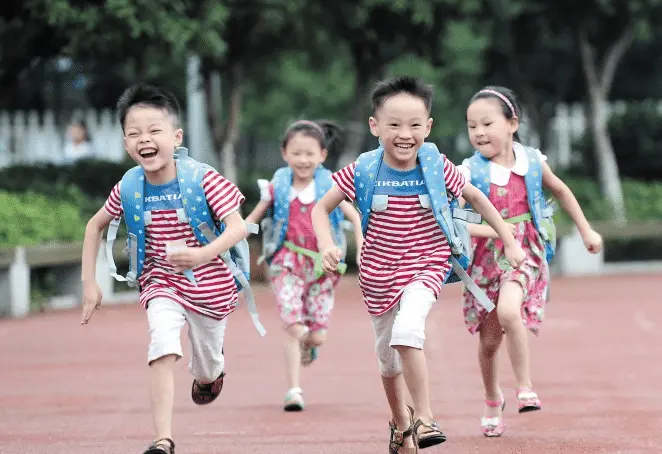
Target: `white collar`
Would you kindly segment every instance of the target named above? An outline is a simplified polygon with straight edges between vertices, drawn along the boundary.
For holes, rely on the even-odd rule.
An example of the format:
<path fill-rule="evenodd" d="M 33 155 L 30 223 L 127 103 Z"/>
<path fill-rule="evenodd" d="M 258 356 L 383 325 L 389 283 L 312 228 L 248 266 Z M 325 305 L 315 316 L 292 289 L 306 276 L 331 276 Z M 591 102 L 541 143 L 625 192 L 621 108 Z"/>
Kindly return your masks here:
<path fill-rule="evenodd" d="M 307 186 L 300 190 L 298 190 L 291 186 L 289 193 L 288 198 L 291 203 L 297 197 L 302 204 L 307 205 L 315 202 L 316 196 L 316 190 L 315 183 L 314 178 Z"/>
<path fill-rule="evenodd" d="M 490 171 L 490 182 L 499 186 L 505 186 L 509 180 L 511 172 L 521 176 L 525 176 L 529 167 L 527 154 L 525 148 L 519 143 L 514 141 L 513 146 L 515 158 L 515 163 L 511 169 L 492 162 L 489 163 Z"/>

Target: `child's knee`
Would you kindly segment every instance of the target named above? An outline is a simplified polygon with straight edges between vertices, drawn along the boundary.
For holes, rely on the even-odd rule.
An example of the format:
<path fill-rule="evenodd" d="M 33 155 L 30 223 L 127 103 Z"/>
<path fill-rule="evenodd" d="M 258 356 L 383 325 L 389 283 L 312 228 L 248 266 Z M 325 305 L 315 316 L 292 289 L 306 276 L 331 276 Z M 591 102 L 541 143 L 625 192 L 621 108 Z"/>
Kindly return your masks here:
<path fill-rule="evenodd" d="M 402 372 L 402 366 L 399 354 L 395 349 L 390 346 L 390 341 L 389 336 L 378 336 L 375 345 L 375 352 L 377 356 L 379 371 L 383 377 L 390 378 L 397 376 Z"/>
<path fill-rule="evenodd" d="M 301 340 L 309 331 L 307 327 L 302 323 L 294 323 L 285 327 L 285 332 L 291 337 L 297 340 Z"/>
<path fill-rule="evenodd" d="M 480 339 L 480 347 L 482 351 L 486 354 L 491 355 L 495 355 L 501 343 L 502 337 L 500 331 L 499 335 L 495 335 L 483 336 Z"/>
<path fill-rule="evenodd" d="M 386 378 L 392 378 L 402 373 L 402 364 L 398 352 L 394 348 L 387 346 L 385 350 L 377 352 L 378 364 L 380 375 Z"/>
<path fill-rule="evenodd" d="M 306 340 L 307 344 L 314 347 L 319 347 L 325 342 L 326 338 L 326 330 L 316 330 L 310 332 Z"/>
<path fill-rule="evenodd" d="M 522 324 L 521 309 L 517 308 L 505 308 L 497 312 L 499 322 L 500 324 L 506 332 L 515 327 L 515 324 Z M 499 306 L 497 306 L 498 311 Z"/>

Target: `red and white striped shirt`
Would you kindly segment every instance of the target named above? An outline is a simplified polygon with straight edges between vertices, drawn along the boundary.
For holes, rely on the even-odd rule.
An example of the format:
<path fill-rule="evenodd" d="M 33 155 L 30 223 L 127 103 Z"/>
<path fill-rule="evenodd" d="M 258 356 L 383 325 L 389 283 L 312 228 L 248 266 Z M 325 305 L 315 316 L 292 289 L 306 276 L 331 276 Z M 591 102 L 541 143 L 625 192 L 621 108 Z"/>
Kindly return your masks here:
<path fill-rule="evenodd" d="M 230 270 L 219 257 L 193 270 L 197 283 L 197 287 L 181 273 L 176 273 L 171 265 L 166 259 L 165 244 L 170 241 L 185 240 L 188 247 L 201 247 L 189 224 L 180 222 L 175 209 L 152 210 L 152 223 L 145 228 L 146 254 L 143 270 L 139 280 L 141 287 L 140 304 L 146 309 L 150 300 L 160 297 L 168 298 L 178 302 L 192 311 L 220 320 L 232 312 L 237 305 L 238 297 L 237 288 Z M 215 218 L 221 220 L 238 209 L 245 199 L 237 187 L 214 170 L 208 170 L 203 179 L 203 188 L 209 205 Z M 120 182 L 114 186 L 104 206 L 105 210 L 112 216 L 118 218 L 122 213 L 120 190 Z"/>
<path fill-rule="evenodd" d="M 405 285 L 418 281 L 430 288 L 437 298 L 450 267 L 450 247 L 434 217 L 431 208 L 422 208 L 418 195 L 397 196 L 389 195 L 387 209 L 380 211 L 371 211 L 361 253 L 361 263 L 359 280 L 365 302 L 371 315 L 381 315 L 398 303 Z M 345 195 L 352 203 L 356 197 L 354 180 L 355 162 L 337 171 L 333 176 L 334 182 Z M 444 159 L 444 173 L 447 190 L 456 197 L 460 196 L 466 184 L 465 178 L 451 161 Z"/>

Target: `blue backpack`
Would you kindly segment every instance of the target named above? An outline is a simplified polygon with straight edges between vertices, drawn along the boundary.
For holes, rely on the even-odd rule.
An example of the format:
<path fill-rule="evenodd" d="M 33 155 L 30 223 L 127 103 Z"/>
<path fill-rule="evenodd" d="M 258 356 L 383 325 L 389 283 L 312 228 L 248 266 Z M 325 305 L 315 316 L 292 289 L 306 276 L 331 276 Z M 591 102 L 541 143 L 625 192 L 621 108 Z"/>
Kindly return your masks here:
<path fill-rule="evenodd" d="M 114 243 L 121 221 L 118 217 L 110 223 L 107 234 L 106 255 L 111 275 L 120 282 L 126 282 L 131 287 L 139 287 L 139 278 L 142 272 L 145 258 L 145 225 L 151 224 L 151 212 L 144 210 L 144 186 L 145 182 L 144 171 L 139 165 L 128 170 L 122 178 L 120 187 L 122 206 L 128 234 L 126 250 L 129 254 L 129 270 L 126 276 L 118 275 L 112 252 Z M 224 231 L 226 225 L 213 219 L 211 210 L 208 205 L 202 184 L 205 173 L 214 168 L 189 157 L 187 148 L 179 147 L 175 154 L 178 181 L 182 198 L 183 208 L 176 210 L 180 222 L 188 222 L 200 244 L 205 245 L 213 241 Z M 250 255 L 248 242 L 245 238 L 220 256 L 232 273 L 238 290 L 244 292 L 249 312 L 260 335 L 264 336 L 266 331 L 260 322 L 252 290 L 250 286 Z M 197 284 L 192 270 L 182 272 L 193 284 Z M 254 224 L 247 224 L 250 233 L 258 233 L 258 226 Z"/>
<path fill-rule="evenodd" d="M 282 167 L 276 171 L 272 179 L 274 190 L 274 200 L 261 224 L 263 244 L 263 254 L 258 260 L 258 264 L 265 260 L 269 265 L 273 257 L 283 246 L 286 237 L 290 212 L 289 194 L 293 179 L 293 173 L 291 167 Z M 335 244 L 340 248 L 344 256 L 346 252 L 347 244 L 346 237 L 343 230 L 345 224 L 343 211 L 337 208 L 329 215 Z M 332 171 L 320 165 L 316 170 L 314 177 L 316 194 L 316 201 L 320 200 L 333 185 Z"/>
<path fill-rule="evenodd" d="M 493 310 L 495 306 L 466 272 L 471 260 L 472 246 L 467 223 L 481 223 L 481 217 L 477 213 L 460 208 L 458 201 L 447 192 L 444 173 L 444 162 L 446 158 L 433 143 L 424 143 L 418 151 L 418 162 L 421 166 L 428 194 L 420 197 L 422 206 L 431 206 L 435 218 L 451 249 L 452 270 L 446 277 L 445 283 L 463 282 L 467 288 L 488 311 Z M 371 210 L 379 205 L 386 206 L 388 195 L 374 195 L 375 184 L 383 158 L 384 150 L 381 146 L 376 149 L 362 154 L 358 157 L 355 172 L 356 201 L 362 216 L 362 229 L 365 236 Z"/>
<path fill-rule="evenodd" d="M 545 200 L 542 184 L 542 178 L 543 172 L 541 159 L 536 149 L 529 147 L 523 147 L 526 152 L 528 163 L 528 170 L 524 178 L 532 221 L 536 229 L 540 234 L 545 247 L 546 259 L 549 264 L 555 254 L 556 248 L 556 229 L 553 217 L 556 205 Z M 476 151 L 472 157 L 467 160 L 471 173 L 471 183 L 489 197 L 491 185 L 490 181 L 489 160 Z"/>

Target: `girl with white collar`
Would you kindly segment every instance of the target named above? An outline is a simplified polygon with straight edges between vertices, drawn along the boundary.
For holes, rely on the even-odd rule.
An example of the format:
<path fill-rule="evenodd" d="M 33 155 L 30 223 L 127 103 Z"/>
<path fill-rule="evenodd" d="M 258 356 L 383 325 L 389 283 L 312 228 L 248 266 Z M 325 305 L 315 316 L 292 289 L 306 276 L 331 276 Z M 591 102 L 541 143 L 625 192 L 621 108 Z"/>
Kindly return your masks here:
<path fill-rule="evenodd" d="M 465 159 L 459 168 L 472 183 L 483 191 L 511 227 L 516 238 L 528 256 L 518 269 L 511 267 L 504 256 L 503 243 L 489 225 L 470 225 L 474 249 L 473 262 L 467 271 L 498 308 L 488 314 L 469 292 L 465 290 L 463 309 L 466 326 L 472 334 L 480 333 L 479 358 L 485 392 L 485 412 L 480 424 L 483 434 L 489 437 L 498 437 L 505 431 L 502 416 L 505 400 L 499 384 L 497 370 L 497 352 L 505 333 L 508 353 L 517 384 L 516 397 L 519 413 L 541 409 L 540 399 L 532 389 L 527 329 L 537 335 L 543 318 L 549 281 L 549 260 L 553 257 L 555 246 L 555 232 L 550 208 L 546 206 L 543 188 L 550 191 L 575 223 L 589 252 L 598 253 L 602 247 L 602 237 L 591 228 L 571 190 L 552 171 L 546 162 L 546 157 L 538 150 L 521 145 L 517 133 L 521 109 L 513 92 L 505 87 L 484 87 L 472 97 L 467 110 L 467 123 L 470 142 L 477 151 L 471 158 Z"/>
<path fill-rule="evenodd" d="M 300 385 L 300 365 L 309 365 L 317 356 L 317 348 L 324 343 L 334 302 L 334 289 L 340 278 L 339 272 L 324 274 L 311 217 L 312 208 L 333 185 L 332 172 L 323 166 L 329 152 L 337 155 L 342 147 L 340 130 L 334 123 L 302 120 L 291 124 L 285 132 L 281 145 L 282 157 L 288 165 L 277 170 L 271 181 L 258 180 L 261 194 L 260 201 L 245 221 L 256 223 L 262 220 L 263 254 L 258 261 L 258 265 L 264 259 L 268 264 L 268 277 L 276 297 L 278 309 L 285 331 L 285 362 L 288 385 L 284 405 L 284 411 L 300 411 L 304 409 L 303 392 Z M 345 249 L 346 245 L 343 229 L 347 219 L 354 227 L 357 251 L 361 250 L 363 238 L 359 213 L 349 202 L 344 202 L 329 216 L 334 229 L 334 239 L 338 247 Z"/>

